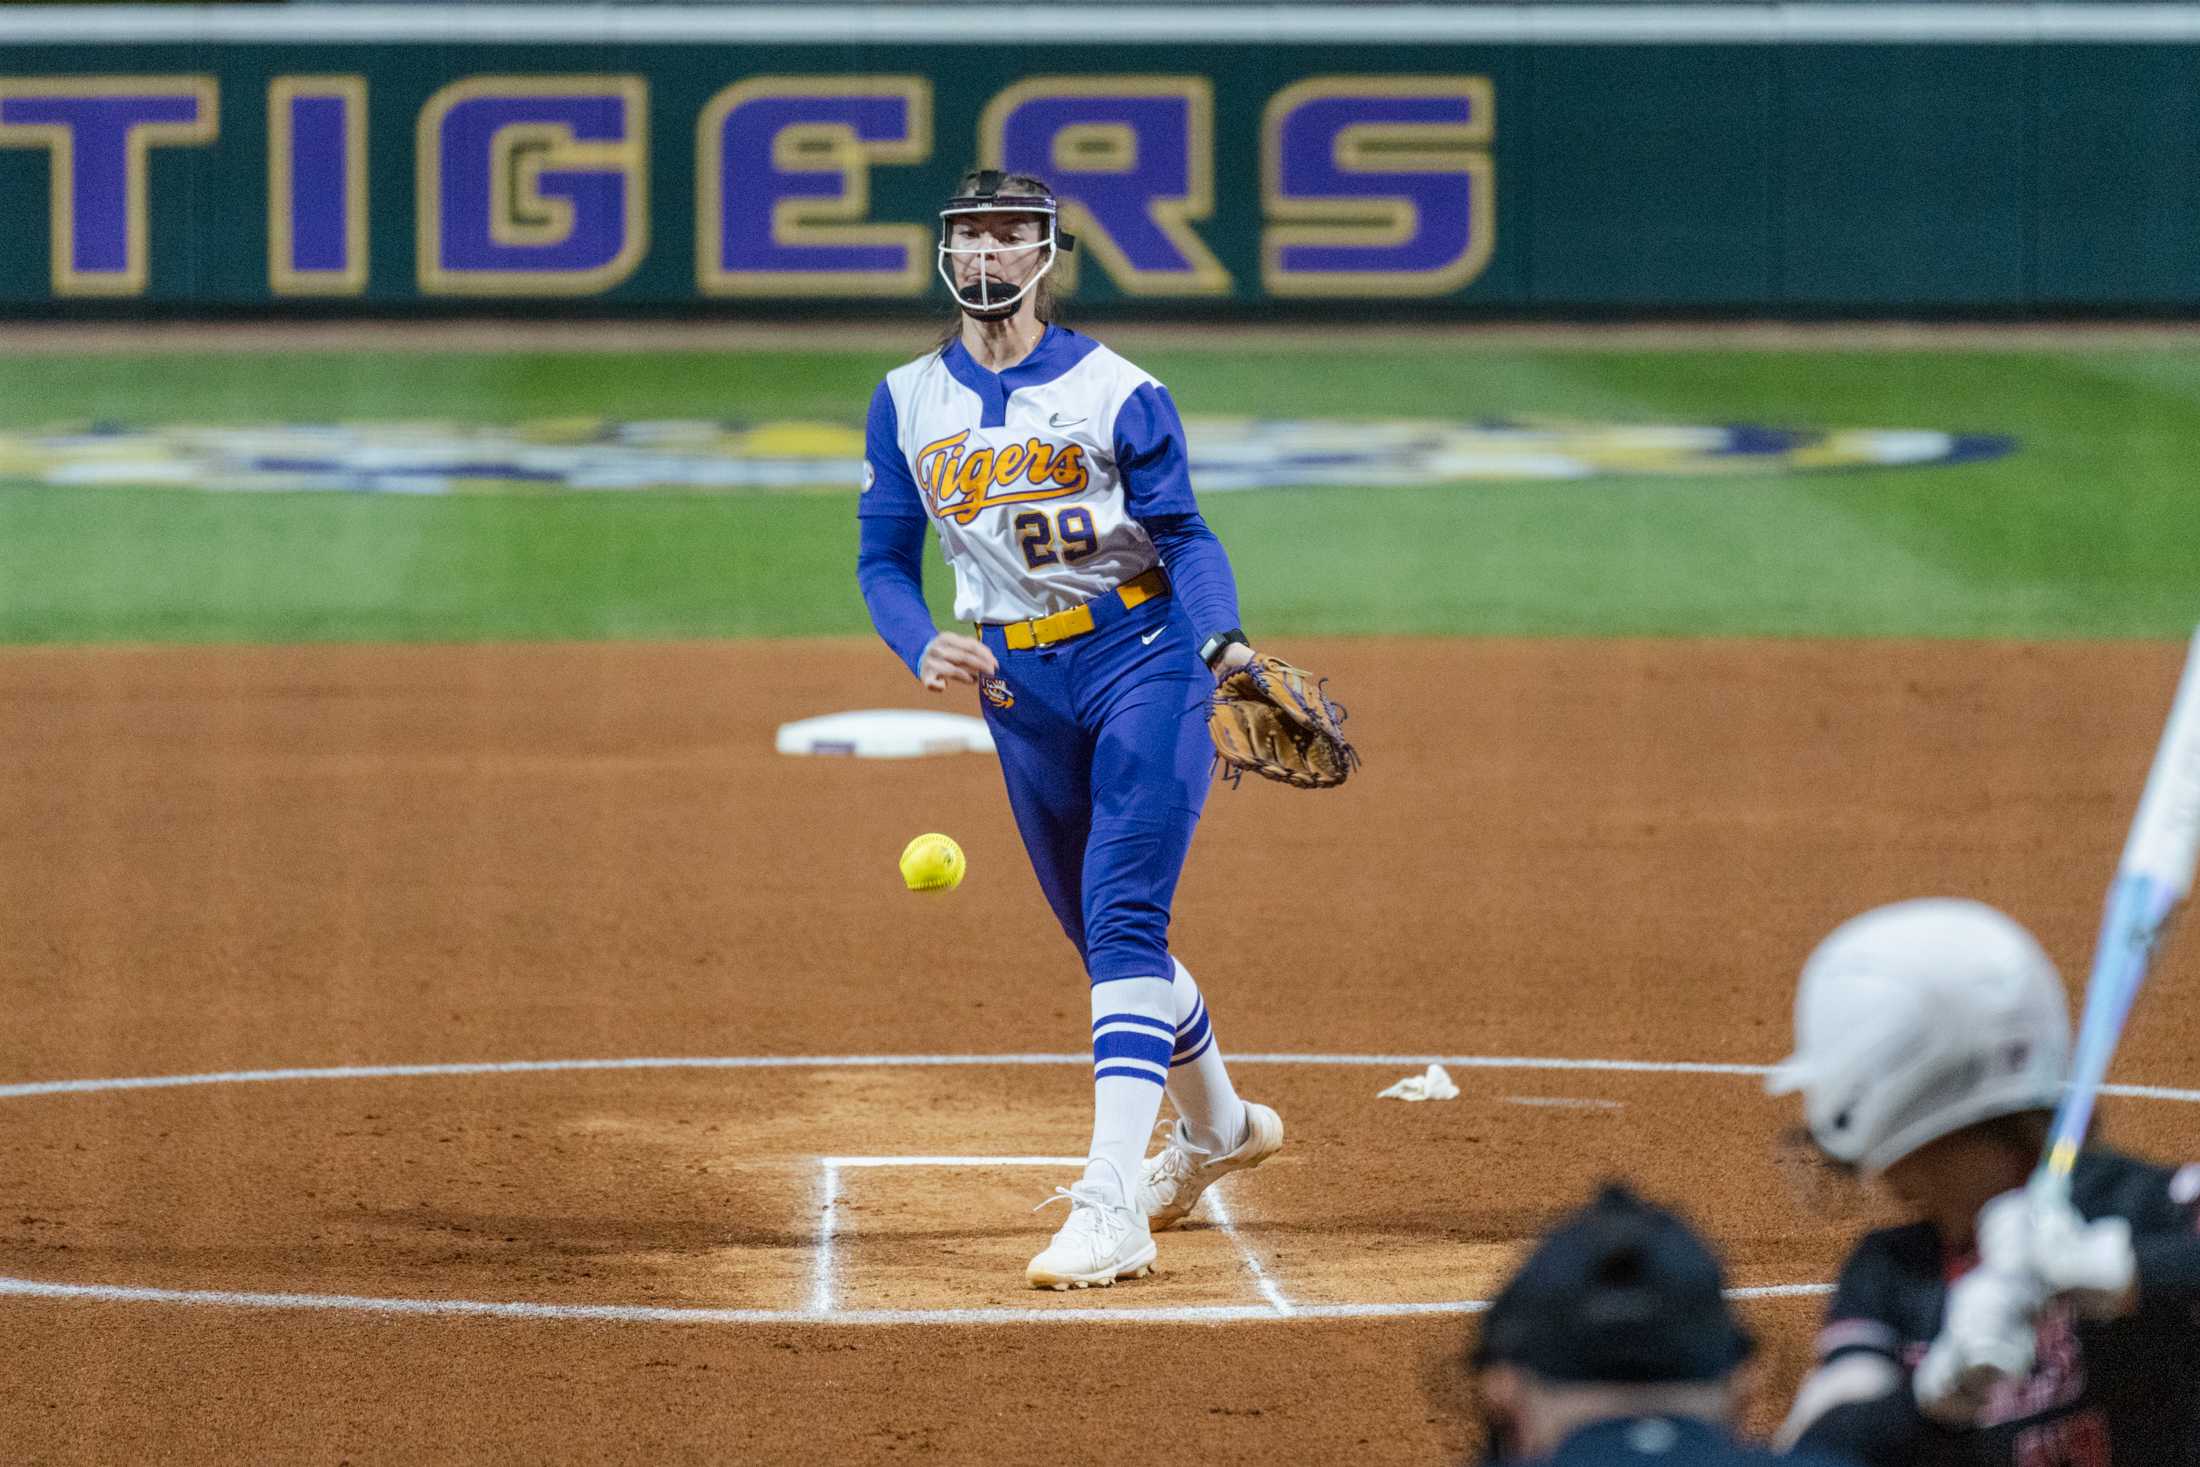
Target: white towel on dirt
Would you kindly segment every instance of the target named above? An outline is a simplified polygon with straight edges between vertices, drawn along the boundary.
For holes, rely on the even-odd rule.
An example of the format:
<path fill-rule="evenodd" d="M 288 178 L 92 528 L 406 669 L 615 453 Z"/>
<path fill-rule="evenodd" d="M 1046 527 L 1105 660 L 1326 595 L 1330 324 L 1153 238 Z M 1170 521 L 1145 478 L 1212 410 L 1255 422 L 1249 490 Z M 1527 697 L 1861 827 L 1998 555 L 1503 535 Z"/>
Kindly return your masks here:
<path fill-rule="evenodd" d="M 1458 1097 L 1462 1093 L 1441 1064 L 1430 1064 L 1424 1074 L 1407 1076 L 1380 1092 L 1378 1098 L 1393 1098 L 1413 1102 L 1432 1100 L 1446 1100 Z"/>

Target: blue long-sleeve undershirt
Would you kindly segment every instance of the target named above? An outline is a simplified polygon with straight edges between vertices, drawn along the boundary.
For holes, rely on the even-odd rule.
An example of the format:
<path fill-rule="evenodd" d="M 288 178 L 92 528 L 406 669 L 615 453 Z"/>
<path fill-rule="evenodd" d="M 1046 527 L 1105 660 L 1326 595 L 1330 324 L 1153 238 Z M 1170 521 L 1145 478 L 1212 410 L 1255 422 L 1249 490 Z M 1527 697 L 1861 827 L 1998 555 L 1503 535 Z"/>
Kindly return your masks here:
<path fill-rule="evenodd" d="M 1238 626 L 1236 587 L 1227 554 L 1197 510 L 1190 474 L 1187 436 L 1172 397 L 1158 382 L 1139 385 L 1122 403 L 1113 424 L 1113 445 L 1129 514 L 1144 528 L 1167 567 L 1174 592 L 1181 599 L 1198 641 Z"/>
<path fill-rule="evenodd" d="M 1197 643 L 1240 625 L 1234 574 L 1225 549 L 1199 513 L 1195 512 L 1153 516 L 1141 521 L 1169 573 L 1173 593 L 1180 598 L 1193 627 Z"/>
<path fill-rule="evenodd" d="M 937 632 L 922 593 L 922 562 L 929 521 L 898 516 L 866 516 L 859 521 L 861 529 L 858 565 L 858 584 L 878 634 L 915 675 L 918 671 L 924 649 Z"/>

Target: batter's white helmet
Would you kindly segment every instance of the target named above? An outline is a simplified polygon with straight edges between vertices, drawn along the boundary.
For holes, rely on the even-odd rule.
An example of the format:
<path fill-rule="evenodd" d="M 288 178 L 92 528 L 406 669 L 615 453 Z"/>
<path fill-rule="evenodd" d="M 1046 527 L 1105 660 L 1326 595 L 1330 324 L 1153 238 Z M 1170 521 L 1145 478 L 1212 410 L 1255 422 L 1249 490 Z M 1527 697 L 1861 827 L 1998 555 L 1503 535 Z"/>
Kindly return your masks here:
<path fill-rule="evenodd" d="M 1823 1152 L 1873 1175 L 1934 1140 L 1989 1118 L 2056 1106 L 2066 1075 L 2071 1033 L 2062 982 L 2050 958 L 2025 928 L 1993 907 L 1960 899 L 1923 899 L 1881 907 L 1844 923 L 1820 944 L 1804 966 L 1795 1007 L 1796 1051 L 1772 1072 L 1766 1086 L 1774 1095 L 1802 1091 L 1809 1131 Z"/>

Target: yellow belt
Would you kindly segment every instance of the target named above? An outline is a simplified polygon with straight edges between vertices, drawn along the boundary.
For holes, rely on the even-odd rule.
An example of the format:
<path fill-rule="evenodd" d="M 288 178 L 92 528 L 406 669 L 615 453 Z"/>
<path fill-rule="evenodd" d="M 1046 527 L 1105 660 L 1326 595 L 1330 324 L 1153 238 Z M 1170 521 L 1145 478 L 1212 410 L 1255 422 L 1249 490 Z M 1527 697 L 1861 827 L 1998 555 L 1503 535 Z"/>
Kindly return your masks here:
<path fill-rule="evenodd" d="M 1093 631 L 1096 627 L 1090 602 L 1044 617 L 1000 626 L 1006 646 L 1012 650 L 1027 650 L 1064 641 Z M 1164 570 L 1157 566 L 1121 585 L 1109 595 L 1128 609 L 1169 593 L 1169 583 Z"/>

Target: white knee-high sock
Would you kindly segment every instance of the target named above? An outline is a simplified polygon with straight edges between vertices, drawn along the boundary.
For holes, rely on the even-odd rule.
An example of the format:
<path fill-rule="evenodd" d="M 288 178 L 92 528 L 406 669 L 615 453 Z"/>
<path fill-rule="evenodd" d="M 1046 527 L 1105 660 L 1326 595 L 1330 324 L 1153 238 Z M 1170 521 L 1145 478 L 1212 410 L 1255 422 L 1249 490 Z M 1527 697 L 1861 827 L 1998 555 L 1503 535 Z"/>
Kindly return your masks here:
<path fill-rule="evenodd" d="M 1109 980 L 1092 986 L 1095 1122 L 1085 1179 L 1123 1190 L 1125 1206 L 1133 1204 L 1145 1153 L 1159 1115 L 1175 1036 L 1171 980 L 1164 977 Z"/>
<path fill-rule="evenodd" d="M 1196 981 L 1183 964 L 1172 957 L 1174 972 L 1172 993 L 1176 1035 L 1166 1090 L 1195 1147 L 1217 1154 L 1231 1151 L 1244 1140 L 1247 1113 L 1230 1080 Z"/>

